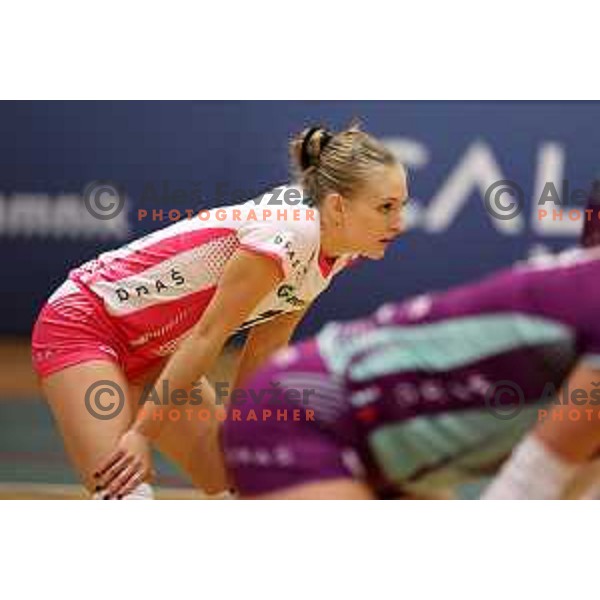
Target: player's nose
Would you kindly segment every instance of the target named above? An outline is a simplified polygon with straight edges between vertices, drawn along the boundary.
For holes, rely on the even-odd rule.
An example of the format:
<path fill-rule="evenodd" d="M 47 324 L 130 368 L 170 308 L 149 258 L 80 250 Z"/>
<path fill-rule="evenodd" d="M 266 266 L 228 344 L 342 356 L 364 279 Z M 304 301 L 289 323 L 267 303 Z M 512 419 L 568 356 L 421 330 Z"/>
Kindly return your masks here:
<path fill-rule="evenodd" d="M 404 230 L 404 219 L 403 214 L 399 212 L 398 214 L 394 215 L 390 223 L 390 231 L 393 235 L 397 235 L 401 234 Z"/>

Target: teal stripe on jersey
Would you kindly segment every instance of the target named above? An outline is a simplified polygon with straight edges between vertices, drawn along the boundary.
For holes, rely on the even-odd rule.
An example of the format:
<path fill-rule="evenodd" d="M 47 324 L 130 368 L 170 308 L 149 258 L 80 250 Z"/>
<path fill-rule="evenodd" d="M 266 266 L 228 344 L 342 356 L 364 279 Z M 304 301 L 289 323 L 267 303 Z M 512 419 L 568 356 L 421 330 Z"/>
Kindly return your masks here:
<path fill-rule="evenodd" d="M 446 371 L 521 347 L 558 343 L 572 343 L 574 336 L 572 329 L 563 324 L 551 320 L 518 313 L 501 313 L 448 319 L 435 323 L 381 327 L 353 336 L 339 335 L 344 326 L 335 325 L 325 328 L 318 338 L 320 350 L 334 372 L 339 373 L 344 372 L 352 359 L 364 352 L 368 353 L 349 368 L 348 374 L 354 381 L 365 381 L 376 377 L 408 371 L 423 370 L 434 372 Z"/>
<path fill-rule="evenodd" d="M 500 420 L 485 409 L 472 410 L 418 417 L 399 423 L 381 426 L 369 436 L 369 447 L 377 463 L 388 481 L 405 490 L 415 493 L 432 494 L 482 476 L 497 467 L 520 439 L 539 420 L 538 411 L 546 403 L 538 403 L 525 407 L 514 419 Z"/>

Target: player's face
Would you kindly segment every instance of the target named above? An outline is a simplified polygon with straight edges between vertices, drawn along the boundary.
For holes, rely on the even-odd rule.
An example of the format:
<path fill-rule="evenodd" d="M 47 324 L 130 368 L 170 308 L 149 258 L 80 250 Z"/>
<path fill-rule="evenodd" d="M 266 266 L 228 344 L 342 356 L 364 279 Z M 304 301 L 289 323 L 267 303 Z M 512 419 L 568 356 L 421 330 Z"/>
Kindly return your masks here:
<path fill-rule="evenodd" d="M 367 186 L 353 198 L 344 204 L 344 237 L 350 252 L 359 254 L 372 259 L 379 259 L 383 257 L 387 248 L 404 230 L 404 213 L 408 195 L 405 172 L 400 166 L 382 166 L 374 170 L 372 178 Z"/>

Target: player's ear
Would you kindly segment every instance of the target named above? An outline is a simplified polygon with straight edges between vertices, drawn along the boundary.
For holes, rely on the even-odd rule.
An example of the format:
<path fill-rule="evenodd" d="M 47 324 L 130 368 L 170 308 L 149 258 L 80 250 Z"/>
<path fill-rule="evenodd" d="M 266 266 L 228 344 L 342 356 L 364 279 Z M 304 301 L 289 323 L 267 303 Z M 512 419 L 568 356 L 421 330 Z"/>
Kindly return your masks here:
<path fill-rule="evenodd" d="M 344 212 L 344 200 L 343 196 L 336 192 L 331 192 L 324 197 L 321 204 L 321 211 L 333 218 L 334 222 L 340 220 Z"/>

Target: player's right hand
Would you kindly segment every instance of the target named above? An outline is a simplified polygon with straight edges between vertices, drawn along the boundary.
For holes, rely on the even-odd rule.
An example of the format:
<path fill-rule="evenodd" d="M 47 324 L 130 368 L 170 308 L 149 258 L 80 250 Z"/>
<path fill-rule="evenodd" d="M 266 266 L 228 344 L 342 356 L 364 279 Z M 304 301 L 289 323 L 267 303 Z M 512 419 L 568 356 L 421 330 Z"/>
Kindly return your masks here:
<path fill-rule="evenodd" d="M 135 429 L 129 429 L 120 439 L 114 451 L 103 461 L 94 474 L 96 485 L 96 491 L 103 493 L 103 499 L 121 499 L 144 481 L 148 480 L 152 475 L 151 453 L 149 440 L 145 436 Z"/>

